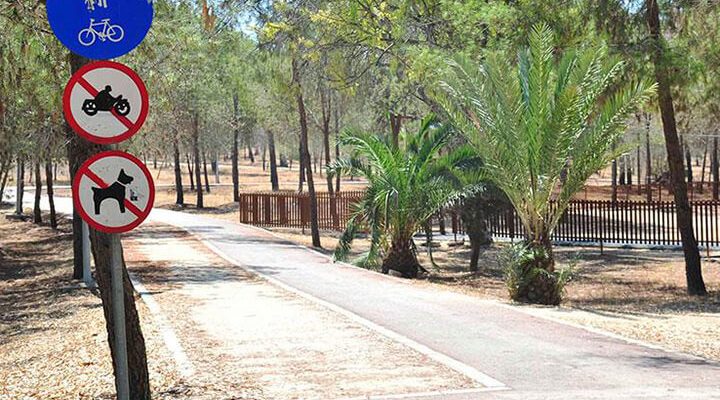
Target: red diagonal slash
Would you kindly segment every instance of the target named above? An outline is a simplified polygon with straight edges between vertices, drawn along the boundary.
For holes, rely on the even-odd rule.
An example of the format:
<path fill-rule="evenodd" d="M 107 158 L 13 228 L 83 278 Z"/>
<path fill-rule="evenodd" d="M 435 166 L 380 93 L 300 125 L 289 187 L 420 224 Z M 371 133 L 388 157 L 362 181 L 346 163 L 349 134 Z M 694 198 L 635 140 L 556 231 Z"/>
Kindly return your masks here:
<path fill-rule="evenodd" d="M 104 189 L 110 186 L 105 183 L 103 179 L 98 176 L 88 168 L 85 172 L 85 175 L 101 188 Z M 137 216 L 142 218 L 143 212 L 137 207 L 125 198 L 124 203 L 127 209 Z"/>
<path fill-rule="evenodd" d="M 95 88 L 83 77 L 79 77 L 77 82 L 92 96 L 95 97 L 98 95 L 99 91 Z M 111 114 L 130 130 L 134 127 L 134 123 L 126 117 L 119 114 L 114 110 L 116 109 L 111 109 Z"/>

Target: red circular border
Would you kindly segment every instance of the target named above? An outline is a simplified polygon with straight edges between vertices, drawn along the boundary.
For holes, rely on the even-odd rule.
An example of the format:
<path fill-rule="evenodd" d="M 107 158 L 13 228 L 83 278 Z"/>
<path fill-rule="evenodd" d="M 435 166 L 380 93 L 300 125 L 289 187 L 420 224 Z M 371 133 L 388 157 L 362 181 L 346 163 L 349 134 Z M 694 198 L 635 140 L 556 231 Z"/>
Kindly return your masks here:
<path fill-rule="evenodd" d="M 84 66 L 75 73 L 71 78 L 65 88 L 63 96 L 63 108 L 66 120 L 75 132 L 84 138 L 94 143 L 101 144 L 115 144 L 127 140 L 139 131 L 146 120 L 149 110 L 149 98 L 146 86 L 137 73 L 130 68 L 120 63 L 109 61 L 98 61 Z M 78 124 L 73 115 L 70 105 L 70 99 L 73 87 L 78 83 L 79 78 L 89 72 L 101 68 L 109 68 L 118 70 L 126 74 L 137 86 L 140 92 L 142 103 L 142 107 L 138 119 L 135 123 L 133 128 L 121 135 L 108 138 L 96 136 L 86 131 Z"/>
<path fill-rule="evenodd" d="M 72 190 L 73 202 L 75 209 L 83 219 L 93 228 L 99 231 L 107 233 L 124 233 L 132 230 L 141 224 L 147 217 L 153 208 L 155 196 L 155 189 L 154 182 L 150 173 L 145 164 L 135 157 L 127 153 L 120 151 L 106 151 L 94 155 L 84 162 L 77 172 L 73 181 Z M 148 203 L 146 209 L 142 211 L 143 216 L 138 216 L 137 220 L 127 225 L 113 228 L 104 226 L 92 219 L 83 208 L 80 201 L 79 192 L 80 181 L 93 164 L 97 161 L 107 157 L 119 157 L 127 159 L 140 167 L 148 181 L 148 185 L 150 190 Z"/>

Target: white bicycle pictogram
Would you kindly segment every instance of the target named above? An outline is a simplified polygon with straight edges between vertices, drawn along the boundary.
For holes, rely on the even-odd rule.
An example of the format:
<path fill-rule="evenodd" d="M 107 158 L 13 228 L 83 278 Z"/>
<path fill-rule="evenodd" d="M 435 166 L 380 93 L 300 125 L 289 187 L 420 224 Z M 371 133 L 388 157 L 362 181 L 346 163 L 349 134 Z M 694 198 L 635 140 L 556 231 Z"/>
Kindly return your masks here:
<path fill-rule="evenodd" d="M 124 31 L 122 27 L 118 25 L 112 25 L 109 19 L 103 19 L 99 22 L 95 22 L 95 19 L 90 19 L 90 26 L 87 28 L 80 31 L 78 37 L 79 43 L 86 47 L 93 45 L 98 38 L 103 42 L 106 40 L 116 43 L 121 41 L 124 37 Z M 101 27 L 101 30 L 96 29 Z"/>

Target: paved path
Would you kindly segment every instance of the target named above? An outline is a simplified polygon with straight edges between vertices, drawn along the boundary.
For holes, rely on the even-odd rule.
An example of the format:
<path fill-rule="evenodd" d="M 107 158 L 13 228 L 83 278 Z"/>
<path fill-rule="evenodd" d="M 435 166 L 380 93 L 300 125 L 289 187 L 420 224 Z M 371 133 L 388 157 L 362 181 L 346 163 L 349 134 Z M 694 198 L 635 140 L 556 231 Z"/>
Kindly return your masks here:
<path fill-rule="evenodd" d="M 267 232 L 247 226 L 200 216 L 155 209 L 149 219 L 181 227 L 195 235 L 229 261 L 254 271 L 289 289 L 312 296 L 337 311 L 354 315 L 387 334 L 425 349 L 453 367 L 485 380 L 485 386 L 506 385 L 508 390 L 483 393 L 444 395 L 446 399 L 720 399 L 720 365 L 677 353 L 669 353 L 535 317 L 501 304 L 395 278 L 340 264 L 333 264 L 324 256 L 279 239 Z M 70 204 L 61 200 L 58 205 L 63 211 Z"/>

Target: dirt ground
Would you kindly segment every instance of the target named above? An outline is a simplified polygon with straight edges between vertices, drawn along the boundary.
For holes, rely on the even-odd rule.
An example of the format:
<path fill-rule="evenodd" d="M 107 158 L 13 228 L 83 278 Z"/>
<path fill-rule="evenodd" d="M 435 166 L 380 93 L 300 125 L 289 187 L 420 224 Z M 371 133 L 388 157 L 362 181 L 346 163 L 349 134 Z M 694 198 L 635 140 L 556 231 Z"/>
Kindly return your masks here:
<path fill-rule="evenodd" d="M 71 228 L 63 219 L 58 232 L 27 222 L 10 222 L 5 217 L 9 210 L 0 208 L 0 311 L 0 400 L 95 399 L 114 399 L 114 381 L 101 302 L 98 294 L 81 286 L 78 282 L 71 279 L 72 267 Z M 137 301 L 146 341 L 153 398 L 164 400 L 193 398 L 191 394 L 204 392 L 203 388 L 189 386 L 179 378 L 165 345 L 144 304 Z"/>

